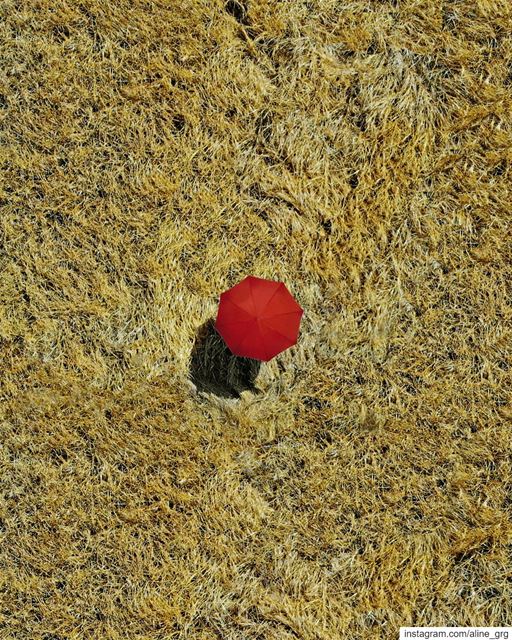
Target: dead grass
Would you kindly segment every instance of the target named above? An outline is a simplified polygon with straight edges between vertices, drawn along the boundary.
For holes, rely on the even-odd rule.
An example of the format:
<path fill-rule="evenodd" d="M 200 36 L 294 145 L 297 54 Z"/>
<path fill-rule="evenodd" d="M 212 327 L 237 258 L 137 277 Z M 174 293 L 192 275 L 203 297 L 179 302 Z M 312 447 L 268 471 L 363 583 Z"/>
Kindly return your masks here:
<path fill-rule="evenodd" d="M 511 315 L 512 5 L 506 0 L 340 2 L 336 0 L 223 2 L 5 0 L 0 7 L 1 316 L 0 635 L 2 639 L 200 640 L 397 638 L 400 625 L 512 625 Z M 249 274 L 284 281 L 305 311 L 298 345 L 261 367 L 254 383 L 263 393 L 242 391 L 240 400 L 196 391 L 189 381 L 197 331 L 215 316 L 219 294 Z"/>

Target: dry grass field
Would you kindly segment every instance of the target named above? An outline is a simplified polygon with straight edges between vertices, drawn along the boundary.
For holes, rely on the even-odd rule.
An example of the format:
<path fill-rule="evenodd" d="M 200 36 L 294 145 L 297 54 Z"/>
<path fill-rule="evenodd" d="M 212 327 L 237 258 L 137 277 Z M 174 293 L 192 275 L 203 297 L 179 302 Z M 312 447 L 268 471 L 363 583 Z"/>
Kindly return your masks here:
<path fill-rule="evenodd" d="M 512 625 L 512 5 L 511 0 L 228 0 L 1 0 L 0 5 L 0 345 L 0 640 L 287 640 L 394 639 L 403 625 Z M 212 328 L 220 294 L 248 275 L 283 281 L 304 310 L 298 344 L 267 363 L 229 359 Z"/>

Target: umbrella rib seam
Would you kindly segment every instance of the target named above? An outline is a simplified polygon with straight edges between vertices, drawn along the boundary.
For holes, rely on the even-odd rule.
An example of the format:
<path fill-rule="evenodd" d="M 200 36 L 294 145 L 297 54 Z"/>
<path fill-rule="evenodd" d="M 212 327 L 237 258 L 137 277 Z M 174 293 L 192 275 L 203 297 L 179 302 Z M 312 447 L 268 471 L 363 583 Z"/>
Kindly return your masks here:
<path fill-rule="evenodd" d="M 296 342 L 297 341 L 293 341 L 290 337 L 285 335 L 274 329 L 266 326 L 267 331 L 271 331 L 284 338 L 288 341 L 292 341 L 292 344 L 295 344 Z"/>
<path fill-rule="evenodd" d="M 251 281 L 249 281 L 249 288 L 253 311 L 256 317 L 258 316 L 255 301 L 253 295 L 253 291 L 251 283 Z"/>
<path fill-rule="evenodd" d="M 243 344 L 247 339 L 249 336 L 250 338 L 250 333 L 246 333 L 242 338 L 242 339 L 239 344 L 235 347 L 234 346 L 234 350 L 239 351 L 241 348 Z M 245 356 L 237 356 L 240 357 L 247 357 Z"/>
<path fill-rule="evenodd" d="M 232 304 L 245 313 L 249 314 L 249 312 L 245 309 L 239 305 L 234 301 L 230 298 L 227 298 L 227 299 L 231 305 Z"/>
<path fill-rule="evenodd" d="M 251 299 L 255 315 L 257 319 L 257 323 L 260 336 L 261 343 L 261 348 L 264 354 L 265 354 L 265 358 L 268 359 L 268 352 L 266 348 L 265 341 L 261 339 L 262 337 L 260 327 L 259 316 L 253 295 L 253 289 L 251 284 L 249 284 Z"/>
<path fill-rule="evenodd" d="M 277 294 L 278 292 L 282 287 L 282 283 L 279 283 L 279 285 L 276 289 L 263 308 L 259 317 L 261 317 L 264 313 L 268 307 L 270 303 Z"/>
<path fill-rule="evenodd" d="M 219 324 L 223 326 L 229 324 L 234 324 L 249 323 L 254 322 L 254 319 L 250 318 L 252 319 L 244 320 L 222 320 L 222 321 L 217 324 Z"/>
<path fill-rule="evenodd" d="M 268 316 L 273 318 L 276 317 L 281 317 L 286 315 L 290 315 L 294 314 L 303 313 L 303 311 L 302 309 L 294 311 L 276 314 L 272 314 L 272 316 Z M 260 316 L 260 319 L 265 320 L 263 319 L 267 319 L 263 316 Z"/>

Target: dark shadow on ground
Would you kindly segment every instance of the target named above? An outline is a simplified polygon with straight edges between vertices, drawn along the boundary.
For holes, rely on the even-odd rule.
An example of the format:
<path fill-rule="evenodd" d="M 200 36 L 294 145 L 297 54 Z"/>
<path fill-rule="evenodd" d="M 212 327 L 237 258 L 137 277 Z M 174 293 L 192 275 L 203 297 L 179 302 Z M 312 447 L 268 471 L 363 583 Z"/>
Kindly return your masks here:
<path fill-rule="evenodd" d="M 215 319 L 210 319 L 199 328 L 191 356 L 189 371 L 189 377 L 196 386 L 198 391 L 202 391 L 226 398 L 239 398 L 242 391 L 248 390 L 254 393 L 262 392 L 254 386 L 261 365 L 260 361 L 233 355 L 218 332 L 214 329 Z"/>

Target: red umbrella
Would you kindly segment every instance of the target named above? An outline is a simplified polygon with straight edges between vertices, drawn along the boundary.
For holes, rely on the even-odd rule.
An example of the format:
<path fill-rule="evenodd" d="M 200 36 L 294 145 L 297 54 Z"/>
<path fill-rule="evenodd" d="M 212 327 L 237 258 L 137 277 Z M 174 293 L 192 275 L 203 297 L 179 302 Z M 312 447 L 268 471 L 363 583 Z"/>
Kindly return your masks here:
<path fill-rule="evenodd" d="M 215 328 L 222 337 L 231 351 L 235 355 L 264 361 L 268 361 L 284 350 L 296 344 L 303 310 L 294 299 L 283 283 L 264 279 L 252 276 L 248 276 L 233 288 L 221 294 Z"/>

